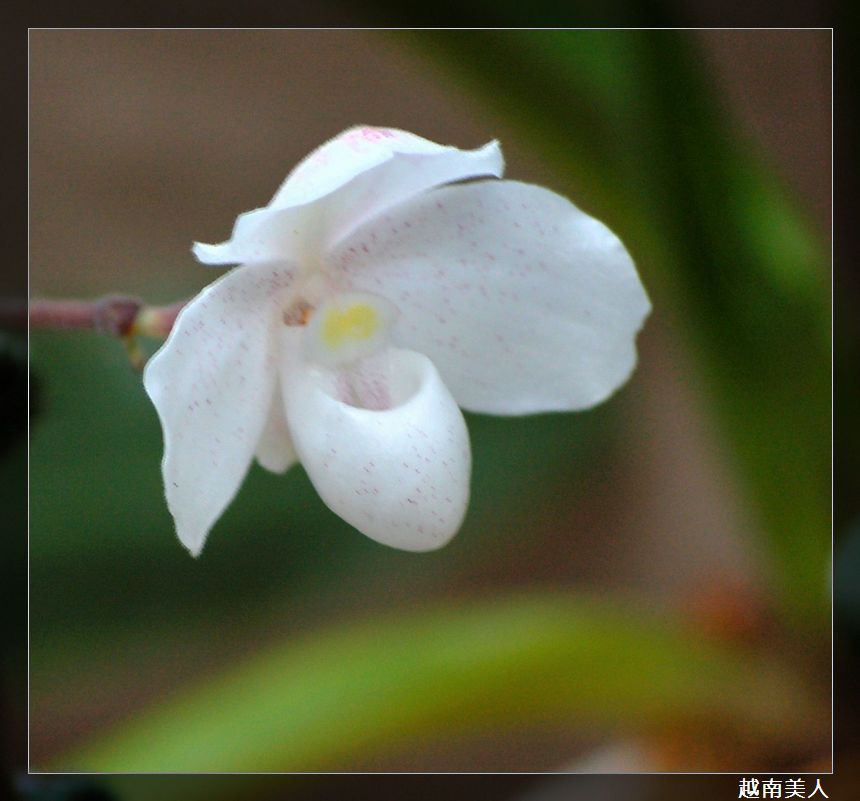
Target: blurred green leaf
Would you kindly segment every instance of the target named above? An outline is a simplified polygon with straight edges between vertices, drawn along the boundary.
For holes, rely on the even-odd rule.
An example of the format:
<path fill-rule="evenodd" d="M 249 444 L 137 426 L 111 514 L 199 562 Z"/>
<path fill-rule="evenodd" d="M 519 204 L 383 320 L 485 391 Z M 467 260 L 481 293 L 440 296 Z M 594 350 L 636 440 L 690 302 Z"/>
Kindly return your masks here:
<path fill-rule="evenodd" d="M 57 760 L 51 769 L 98 771 L 303 771 L 350 767 L 361 758 L 436 736 L 468 735 L 503 726 L 568 721 L 579 727 L 641 731 L 670 722 L 730 724 L 735 732 L 766 736 L 778 731 L 808 734 L 821 721 L 804 686 L 775 664 L 728 650 L 653 615 L 585 600 L 538 596 L 380 619 L 317 634 L 252 655 L 238 667 L 176 695 Z"/>
<path fill-rule="evenodd" d="M 830 351 L 827 253 L 821 241 L 751 145 L 742 142 L 718 104 L 690 31 L 664 30 L 454 30 L 412 32 L 411 40 L 450 68 L 520 131 L 559 172 L 558 186 L 617 231 L 633 253 L 652 297 L 656 317 L 676 321 L 699 366 L 697 378 L 712 397 L 714 413 L 741 473 L 746 494 L 756 509 L 772 569 L 772 583 L 787 614 L 816 628 L 826 624 L 827 593 L 824 579 L 830 546 Z M 486 23 L 505 24 L 513 6 L 504 2 L 487 9 Z"/>

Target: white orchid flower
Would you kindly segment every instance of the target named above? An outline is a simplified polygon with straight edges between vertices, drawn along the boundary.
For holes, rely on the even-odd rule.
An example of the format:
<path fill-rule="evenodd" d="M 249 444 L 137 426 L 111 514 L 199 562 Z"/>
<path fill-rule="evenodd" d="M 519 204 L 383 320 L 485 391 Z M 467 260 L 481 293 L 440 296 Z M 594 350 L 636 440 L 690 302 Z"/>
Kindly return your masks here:
<path fill-rule="evenodd" d="M 497 141 L 471 152 L 439 145 L 403 131 L 364 127 L 349 130 L 320 147 L 293 170 L 267 207 L 239 216 L 230 240 L 220 245 L 195 244 L 194 253 L 202 263 L 239 265 L 208 286 L 182 310 L 167 341 L 148 363 L 143 382 L 158 412 L 164 435 L 163 475 L 167 501 L 182 544 L 197 556 L 212 526 L 236 494 L 254 458 L 266 469 L 281 473 L 300 460 L 325 504 L 353 526 L 379 543 L 416 552 L 442 547 L 459 529 L 468 503 L 471 460 L 468 434 L 460 409 L 506 415 L 585 409 L 603 401 L 628 379 L 636 363 L 635 337 L 651 307 L 628 253 L 614 233 L 563 198 L 541 187 L 500 179 L 504 162 Z"/>

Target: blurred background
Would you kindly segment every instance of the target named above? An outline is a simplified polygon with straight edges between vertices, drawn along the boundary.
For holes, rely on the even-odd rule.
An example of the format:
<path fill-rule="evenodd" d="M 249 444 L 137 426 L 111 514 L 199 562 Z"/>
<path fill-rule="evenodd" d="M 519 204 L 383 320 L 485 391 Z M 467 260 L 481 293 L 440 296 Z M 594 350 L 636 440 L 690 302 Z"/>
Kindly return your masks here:
<path fill-rule="evenodd" d="M 33 770 L 161 771 L 828 771 L 831 766 L 831 442 L 830 411 L 831 39 L 829 31 L 33 31 L 30 35 L 30 296 L 90 298 L 117 291 L 161 304 L 192 296 L 214 277 L 189 254 L 192 241 L 221 242 L 239 213 L 265 204 L 292 166 L 320 143 L 353 124 L 386 125 L 467 149 L 499 138 L 510 178 L 547 185 L 610 225 L 634 257 L 655 309 L 639 340 L 640 364 L 630 383 L 609 402 L 588 413 L 509 419 L 468 415 L 474 455 L 473 500 L 461 533 L 440 552 L 416 555 L 389 550 L 365 539 L 324 507 L 299 466 L 279 477 L 255 467 L 196 562 L 179 546 L 161 492 L 159 423 L 119 342 L 83 333 L 33 332 L 30 361 L 35 389 L 30 448 L 30 765 Z M 836 510 L 837 536 L 859 552 L 851 505 Z"/>

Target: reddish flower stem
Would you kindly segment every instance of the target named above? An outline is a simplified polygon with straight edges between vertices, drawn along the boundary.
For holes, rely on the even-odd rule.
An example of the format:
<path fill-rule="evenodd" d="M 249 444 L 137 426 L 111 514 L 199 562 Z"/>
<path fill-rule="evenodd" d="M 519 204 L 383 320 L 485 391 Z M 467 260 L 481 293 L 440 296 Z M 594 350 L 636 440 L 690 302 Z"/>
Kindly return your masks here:
<path fill-rule="evenodd" d="M 16 330 L 35 329 L 91 330 L 119 338 L 129 338 L 138 335 L 157 337 L 167 337 L 178 314 L 187 301 L 180 302 L 164 306 L 146 306 L 139 298 L 117 295 L 111 295 L 91 301 L 40 299 L 31 299 L 28 305 L 26 301 L 0 300 L 0 328 Z"/>

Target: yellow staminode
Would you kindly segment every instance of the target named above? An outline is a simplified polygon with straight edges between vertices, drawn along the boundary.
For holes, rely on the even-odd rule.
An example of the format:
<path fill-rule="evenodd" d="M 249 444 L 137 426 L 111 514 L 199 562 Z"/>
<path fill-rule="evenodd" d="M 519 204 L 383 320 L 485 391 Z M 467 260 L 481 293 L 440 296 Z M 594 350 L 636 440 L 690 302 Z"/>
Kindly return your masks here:
<path fill-rule="evenodd" d="M 374 336 L 380 328 L 380 322 L 378 310 L 366 302 L 357 302 L 345 307 L 334 306 L 326 310 L 321 333 L 325 345 L 331 349 L 336 350 L 346 343 L 366 341 Z"/>
<path fill-rule="evenodd" d="M 310 316 L 304 338 L 305 351 L 309 360 L 330 368 L 339 367 L 370 356 L 386 346 L 388 339 L 388 331 L 397 314 L 396 309 L 385 299 L 370 293 L 356 292 L 340 292 L 322 303 Z"/>

